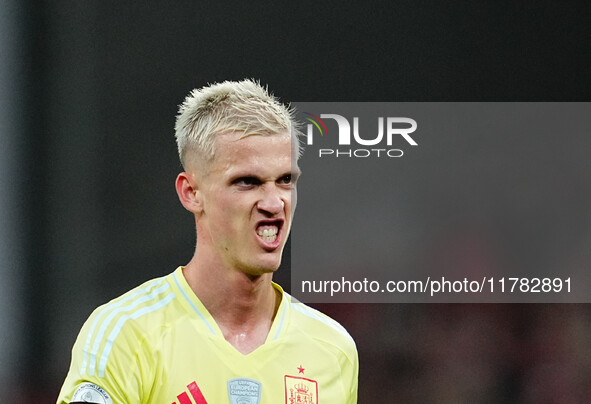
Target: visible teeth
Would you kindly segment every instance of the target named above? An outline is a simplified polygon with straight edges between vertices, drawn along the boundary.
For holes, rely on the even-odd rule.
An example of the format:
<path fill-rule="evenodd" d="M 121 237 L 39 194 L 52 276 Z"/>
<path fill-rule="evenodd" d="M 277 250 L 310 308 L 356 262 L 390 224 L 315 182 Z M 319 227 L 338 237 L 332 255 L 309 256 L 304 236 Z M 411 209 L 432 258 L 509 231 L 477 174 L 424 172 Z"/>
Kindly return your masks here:
<path fill-rule="evenodd" d="M 273 229 L 264 229 L 263 232 L 263 236 L 272 236 L 277 234 L 277 229 L 275 228 Z"/>
<path fill-rule="evenodd" d="M 272 242 L 276 240 L 277 239 L 278 227 L 276 226 L 265 226 L 258 229 L 257 234 L 264 240 L 268 242 Z"/>

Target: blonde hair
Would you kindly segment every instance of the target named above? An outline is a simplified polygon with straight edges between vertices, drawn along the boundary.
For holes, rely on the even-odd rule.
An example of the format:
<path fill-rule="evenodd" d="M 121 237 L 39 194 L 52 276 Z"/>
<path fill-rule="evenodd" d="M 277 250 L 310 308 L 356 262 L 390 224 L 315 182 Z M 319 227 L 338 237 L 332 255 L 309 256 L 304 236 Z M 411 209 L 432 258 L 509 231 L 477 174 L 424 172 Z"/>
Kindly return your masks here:
<path fill-rule="evenodd" d="M 297 137 L 300 133 L 295 122 L 293 109 L 284 105 L 257 82 L 247 79 L 239 82 L 227 81 L 192 90 L 179 107 L 175 128 L 175 134 L 180 159 L 185 170 L 189 159 L 188 155 L 203 161 L 211 161 L 215 153 L 215 139 L 218 134 L 239 131 L 245 136 L 256 134 L 269 136 L 284 133 L 291 134 L 296 158 L 301 156 L 301 148 Z"/>

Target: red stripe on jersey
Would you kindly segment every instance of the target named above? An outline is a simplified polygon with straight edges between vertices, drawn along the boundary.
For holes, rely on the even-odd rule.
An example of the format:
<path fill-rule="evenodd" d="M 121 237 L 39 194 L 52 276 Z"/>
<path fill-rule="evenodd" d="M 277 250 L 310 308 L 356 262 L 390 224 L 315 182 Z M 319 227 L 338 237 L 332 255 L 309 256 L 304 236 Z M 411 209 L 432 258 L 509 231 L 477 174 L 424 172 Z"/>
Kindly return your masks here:
<path fill-rule="evenodd" d="M 195 381 L 187 386 L 192 396 L 196 403 L 197 404 L 207 404 L 207 402 Z"/>
<path fill-rule="evenodd" d="M 178 398 L 180 404 L 192 404 L 191 401 L 188 396 L 186 392 L 184 392 L 176 397 Z"/>

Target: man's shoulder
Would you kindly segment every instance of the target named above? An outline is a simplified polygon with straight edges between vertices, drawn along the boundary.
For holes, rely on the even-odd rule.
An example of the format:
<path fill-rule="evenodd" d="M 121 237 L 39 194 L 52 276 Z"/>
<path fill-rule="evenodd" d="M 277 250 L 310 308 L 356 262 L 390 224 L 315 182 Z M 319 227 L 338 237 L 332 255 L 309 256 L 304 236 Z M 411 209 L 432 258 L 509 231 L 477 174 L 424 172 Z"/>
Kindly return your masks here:
<path fill-rule="evenodd" d="M 174 300 L 175 296 L 171 286 L 169 275 L 147 281 L 119 296 L 96 308 L 89 317 L 83 328 L 89 336 L 98 337 L 102 336 L 108 331 L 112 337 L 124 330 L 141 328 L 144 332 L 151 324 L 159 325 L 159 321 L 152 321 L 153 316 L 162 316 L 163 310 Z"/>
<path fill-rule="evenodd" d="M 346 354 L 350 358 L 356 357 L 357 353 L 356 345 L 353 339 L 346 329 L 338 322 L 324 313 L 307 305 L 288 295 L 292 312 L 292 325 L 298 328 L 300 332 L 315 340 L 319 341 L 325 344 L 333 346 Z"/>

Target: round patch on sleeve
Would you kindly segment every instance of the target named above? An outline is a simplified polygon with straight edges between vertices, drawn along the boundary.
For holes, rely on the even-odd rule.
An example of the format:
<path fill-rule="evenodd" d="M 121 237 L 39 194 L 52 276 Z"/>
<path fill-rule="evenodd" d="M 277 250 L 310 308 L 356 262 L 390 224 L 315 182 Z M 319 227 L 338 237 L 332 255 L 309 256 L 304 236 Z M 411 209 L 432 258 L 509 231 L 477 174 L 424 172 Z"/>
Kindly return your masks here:
<path fill-rule="evenodd" d="M 113 404 L 113 403 L 109 395 L 105 390 L 98 386 L 89 382 L 87 382 L 80 385 L 75 392 L 72 399 L 73 402 L 83 402 L 103 404 Z"/>

